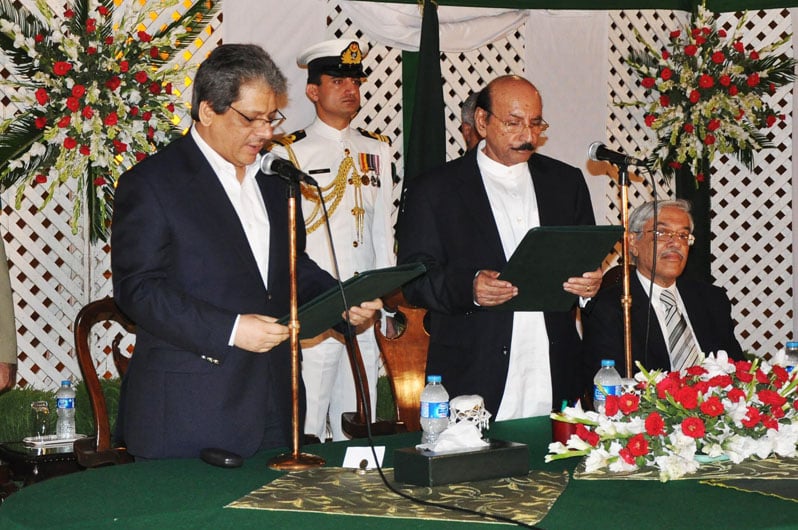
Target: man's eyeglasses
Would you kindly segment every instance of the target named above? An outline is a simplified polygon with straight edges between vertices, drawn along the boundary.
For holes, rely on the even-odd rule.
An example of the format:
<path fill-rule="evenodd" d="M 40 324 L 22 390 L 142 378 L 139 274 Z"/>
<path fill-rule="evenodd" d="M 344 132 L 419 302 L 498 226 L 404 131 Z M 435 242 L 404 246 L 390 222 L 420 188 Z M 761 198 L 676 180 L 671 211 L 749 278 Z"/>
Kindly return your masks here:
<path fill-rule="evenodd" d="M 268 118 L 251 118 L 240 111 L 231 105 L 228 107 L 241 116 L 247 123 L 249 128 L 261 128 L 267 125 L 272 129 L 275 129 L 281 125 L 287 118 L 278 110 L 275 111 L 276 116 Z"/>
<path fill-rule="evenodd" d="M 504 128 L 505 132 L 512 134 L 517 134 L 523 132 L 526 128 L 530 128 L 534 132 L 538 133 L 546 131 L 549 127 L 549 125 L 542 117 L 531 120 L 528 124 L 525 123 L 521 120 L 516 119 L 506 120 L 501 120 L 497 115 L 490 111 L 486 110 L 487 113 L 497 118 Z"/>
<path fill-rule="evenodd" d="M 663 241 L 668 239 L 677 241 L 683 244 L 686 244 L 691 247 L 695 241 L 695 237 L 693 234 L 684 232 L 676 232 L 653 230 L 648 230 L 643 233 L 652 233 L 655 239 Z"/>

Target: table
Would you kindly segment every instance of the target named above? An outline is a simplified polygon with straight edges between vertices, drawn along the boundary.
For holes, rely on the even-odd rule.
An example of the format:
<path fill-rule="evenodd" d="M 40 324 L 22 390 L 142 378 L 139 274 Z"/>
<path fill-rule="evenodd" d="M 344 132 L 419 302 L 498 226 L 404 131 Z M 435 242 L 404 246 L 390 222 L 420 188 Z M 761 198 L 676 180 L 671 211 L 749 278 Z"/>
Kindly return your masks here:
<path fill-rule="evenodd" d="M 8 442 L 0 444 L 0 461 L 6 462 L 11 472 L 11 480 L 22 482 L 26 486 L 54 477 L 82 470 L 78 464 L 71 444 L 43 446 L 33 446 L 27 445 L 22 442 Z"/>
<path fill-rule="evenodd" d="M 240 469 L 223 469 L 210 466 L 199 460 L 168 460 L 92 469 L 34 484 L 9 497 L 0 509 L 0 529 L 79 528 L 243 528 L 384 529 L 458 530 L 495 528 L 479 523 L 459 523 L 435 520 L 407 520 L 298 512 L 227 509 L 222 507 L 281 475 L 267 467 L 267 460 L 282 451 L 264 451 L 247 460 Z M 699 484 L 695 479 L 666 482 L 625 480 L 593 481 L 573 479 L 539 527 L 547 529 L 680 529 L 798 529 L 798 504 L 772 497 Z M 550 420 L 543 417 L 495 423 L 488 434 L 493 438 L 529 443 L 531 468 L 551 471 L 572 470 L 578 459 L 569 459 L 546 464 L 543 459 L 550 439 Z M 329 465 L 340 466 L 347 445 L 366 445 L 361 441 L 306 446 L 303 450 L 325 457 Z M 419 439 L 419 432 L 377 438 L 377 443 L 387 445 L 385 467 L 392 466 L 392 449 L 414 445 Z"/>

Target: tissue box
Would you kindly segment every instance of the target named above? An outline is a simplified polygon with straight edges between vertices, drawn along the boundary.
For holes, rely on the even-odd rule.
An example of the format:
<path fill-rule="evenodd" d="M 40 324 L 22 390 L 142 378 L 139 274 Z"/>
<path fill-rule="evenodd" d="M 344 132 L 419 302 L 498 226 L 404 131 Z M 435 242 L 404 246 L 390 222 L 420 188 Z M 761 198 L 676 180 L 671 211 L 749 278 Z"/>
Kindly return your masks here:
<path fill-rule="evenodd" d="M 443 484 L 483 480 L 529 474 L 529 455 L 527 445 L 519 443 L 491 439 L 489 447 L 460 452 L 436 453 L 425 450 L 419 450 L 414 447 L 394 450 L 394 481 L 422 486 L 437 486 Z"/>

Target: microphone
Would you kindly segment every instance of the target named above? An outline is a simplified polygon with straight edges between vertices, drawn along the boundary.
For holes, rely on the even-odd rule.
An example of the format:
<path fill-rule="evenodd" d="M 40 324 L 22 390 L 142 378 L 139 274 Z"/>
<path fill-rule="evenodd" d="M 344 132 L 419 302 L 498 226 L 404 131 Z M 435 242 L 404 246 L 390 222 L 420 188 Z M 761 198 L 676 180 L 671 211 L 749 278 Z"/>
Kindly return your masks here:
<path fill-rule="evenodd" d="M 647 166 L 645 161 L 625 155 L 622 153 L 610 150 L 603 143 L 596 141 L 589 146 L 588 153 L 589 159 L 595 161 L 607 161 L 616 165 L 622 165 Z"/>
<path fill-rule="evenodd" d="M 271 175 L 276 175 L 290 182 L 304 182 L 312 186 L 318 186 L 317 181 L 297 168 L 289 161 L 281 158 L 271 152 L 267 152 L 262 155 L 260 165 L 260 169 L 264 174 Z"/>

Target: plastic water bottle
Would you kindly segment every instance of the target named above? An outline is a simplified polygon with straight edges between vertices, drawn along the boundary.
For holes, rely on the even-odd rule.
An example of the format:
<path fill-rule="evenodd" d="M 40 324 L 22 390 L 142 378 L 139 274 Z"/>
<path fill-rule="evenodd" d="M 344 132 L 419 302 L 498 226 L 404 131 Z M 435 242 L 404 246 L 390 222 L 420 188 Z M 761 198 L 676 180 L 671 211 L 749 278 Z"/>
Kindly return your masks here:
<path fill-rule="evenodd" d="M 449 395 L 441 383 L 441 375 L 427 375 L 427 384 L 421 393 L 420 422 L 423 432 L 421 442 L 425 444 L 435 443 L 440 433 L 444 431 L 448 426 L 449 422 Z"/>
<path fill-rule="evenodd" d="M 798 365 L 798 341 L 788 341 L 785 346 L 785 364 L 786 364 L 785 368 L 791 373 Z"/>
<path fill-rule="evenodd" d="M 59 389 L 56 394 L 57 421 L 56 426 L 56 433 L 58 437 L 63 439 L 74 438 L 76 432 L 75 423 L 75 390 L 72 386 L 70 380 L 63 380 Z"/>
<path fill-rule="evenodd" d="M 606 398 L 607 395 L 620 395 L 622 390 L 622 378 L 615 368 L 615 361 L 610 359 L 605 359 L 601 361 L 601 368 L 596 374 L 594 378 L 594 385 L 593 400 L 595 412 L 604 413 Z"/>

